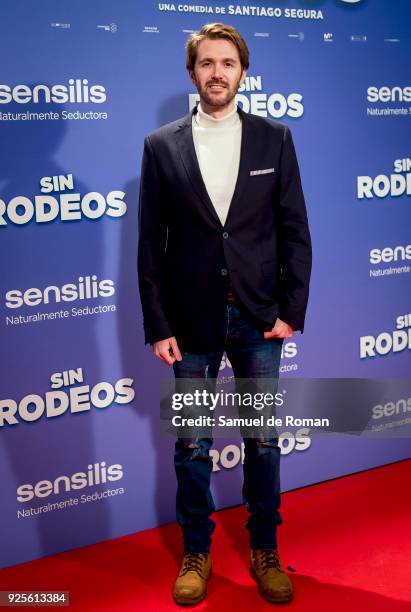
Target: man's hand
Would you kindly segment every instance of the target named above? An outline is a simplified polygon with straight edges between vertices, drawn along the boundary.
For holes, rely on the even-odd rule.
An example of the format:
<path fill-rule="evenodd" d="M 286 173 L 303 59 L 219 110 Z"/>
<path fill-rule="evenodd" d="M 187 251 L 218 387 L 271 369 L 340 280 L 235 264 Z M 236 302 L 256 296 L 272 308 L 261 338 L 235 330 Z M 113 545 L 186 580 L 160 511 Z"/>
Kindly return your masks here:
<path fill-rule="evenodd" d="M 162 360 L 162 361 L 168 365 L 172 365 L 176 360 L 181 362 L 182 357 L 175 337 L 171 337 L 166 339 L 159 341 L 153 343 L 153 349 L 155 356 Z"/>
<path fill-rule="evenodd" d="M 281 320 L 282 319 L 277 318 L 275 322 L 274 327 L 269 331 L 264 332 L 264 339 L 279 338 L 291 338 L 293 335 L 294 329 L 288 324 Z"/>

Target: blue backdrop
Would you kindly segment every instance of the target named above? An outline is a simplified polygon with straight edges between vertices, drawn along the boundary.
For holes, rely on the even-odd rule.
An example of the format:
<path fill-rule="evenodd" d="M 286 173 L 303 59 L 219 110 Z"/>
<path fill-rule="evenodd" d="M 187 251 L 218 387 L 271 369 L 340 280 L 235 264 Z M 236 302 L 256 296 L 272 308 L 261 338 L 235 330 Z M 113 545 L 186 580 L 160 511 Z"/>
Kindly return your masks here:
<path fill-rule="evenodd" d="M 250 77 L 237 102 L 246 110 L 287 123 L 292 130 L 300 164 L 314 243 L 314 267 L 306 331 L 285 343 L 282 364 L 283 376 L 314 377 L 409 378 L 411 338 L 410 295 L 410 145 L 411 87 L 407 59 L 411 52 L 407 0 L 371 2 L 281 0 L 251 5 L 224 2 L 192 4 L 100 0 L 88 3 L 14 0 L 3 5 L 1 26 L 0 136 L 1 354 L 0 418 L 1 567 L 151 527 L 174 519 L 173 441 L 160 436 L 158 427 L 159 381 L 171 372 L 144 347 L 136 274 L 137 214 L 140 165 L 144 134 L 187 113 L 196 96 L 185 70 L 184 40 L 205 22 L 224 21 L 237 27 L 248 41 L 251 54 Z M 404 436 L 316 438 L 307 430 L 283 440 L 282 484 L 285 490 L 408 457 L 411 443 Z M 218 508 L 241 502 L 241 445 L 239 440 L 217 440 L 214 452 L 214 493 Z M 380 423 L 389 426 L 394 412 L 409 413 L 411 404 L 393 389 Z M 224 358 L 220 373 L 231 374 L 230 365 Z"/>

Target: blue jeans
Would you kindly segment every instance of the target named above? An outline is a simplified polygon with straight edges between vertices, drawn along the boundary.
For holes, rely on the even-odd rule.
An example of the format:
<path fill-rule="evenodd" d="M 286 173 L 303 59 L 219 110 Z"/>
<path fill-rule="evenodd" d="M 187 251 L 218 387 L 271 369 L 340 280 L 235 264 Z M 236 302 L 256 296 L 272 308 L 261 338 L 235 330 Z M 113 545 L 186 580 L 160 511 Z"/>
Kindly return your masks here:
<path fill-rule="evenodd" d="M 263 334 L 234 303 L 226 303 L 226 335 L 224 345 L 214 352 L 204 354 L 182 353 L 183 361 L 173 363 L 175 378 L 193 378 L 216 379 L 224 350 L 231 363 L 235 378 L 278 378 L 283 339 L 264 339 Z M 183 439 L 176 440 L 174 461 L 177 479 L 177 497 L 176 502 L 177 520 L 183 530 L 184 552 L 209 553 L 215 523 L 210 517 L 215 508 L 210 488 L 210 479 L 212 471 L 212 460 L 209 454 L 214 439 L 209 438 Z M 244 438 L 245 452 L 243 468 L 243 500 L 250 515 L 246 525 L 250 535 L 250 547 L 254 549 L 270 549 L 277 546 L 276 529 L 282 521 L 279 511 L 280 505 L 280 449 L 275 431 L 275 437 L 259 438 Z"/>

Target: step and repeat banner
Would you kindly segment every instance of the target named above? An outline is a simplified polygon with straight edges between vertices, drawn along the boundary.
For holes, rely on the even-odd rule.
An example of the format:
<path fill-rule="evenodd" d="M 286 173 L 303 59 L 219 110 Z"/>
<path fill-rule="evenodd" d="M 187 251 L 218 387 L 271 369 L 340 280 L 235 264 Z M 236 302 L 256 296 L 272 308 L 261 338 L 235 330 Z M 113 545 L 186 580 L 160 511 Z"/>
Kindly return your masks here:
<path fill-rule="evenodd" d="M 198 99 L 185 70 L 185 39 L 205 22 L 222 21 L 236 26 L 250 44 L 251 66 L 237 102 L 245 111 L 285 123 L 292 130 L 299 160 L 313 238 L 314 260 L 311 295 L 305 331 L 284 342 L 281 369 L 282 377 L 389 379 L 388 392 L 376 397 L 371 415 L 381 435 L 317 436 L 305 426 L 282 433 L 282 488 L 286 490 L 410 457 L 410 440 L 404 435 L 388 435 L 411 416 L 411 397 L 391 381 L 409 377 L 411 340 L 410 289 L 411 101 L 409 15 L 409 1 L 327 0 L 257 2 L 253 5 L 227 2 L 165 3 L 146 0 L 67 2 L 15 0 L 2 7 L 0 93 L 0 247 L 1 251 L 0 302 L 1 365 L 0 412 L 1 567 L 126 534 L 174 520 L 175 485 L 172 438 L 161 436 L 159 418 L 160 380 L 173 374 L 144 344 L 136 271 L 138 196 L 143 138 L 152 130 L 187 113 Z M 213 490 L 217 508 L 241 503 L 243 447 L 239 438 L 215 439 Z M 224 356 L 220 371 L 222 379 L 232 376 L 231 364 Z M 331 393 L 322 409 L 332 415 L 333 399 Z"/>

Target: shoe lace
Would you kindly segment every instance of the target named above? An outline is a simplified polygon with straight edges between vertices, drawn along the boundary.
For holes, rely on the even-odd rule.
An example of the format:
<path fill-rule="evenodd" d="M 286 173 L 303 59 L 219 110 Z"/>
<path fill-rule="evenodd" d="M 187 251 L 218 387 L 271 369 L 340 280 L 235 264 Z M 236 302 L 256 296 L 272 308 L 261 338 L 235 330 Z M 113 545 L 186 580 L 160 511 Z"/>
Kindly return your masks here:
<path fill-rule="evenodd" d="M 185 574 L 189 571 L 193 571 L 197 572 L 201 577 L 202 573 L 202 567 L 206 559 L 206 555 L 201 553 L 188 553 L 184 558 L 183 569 L 182 567 L 181 575 Z"/>
<path fill-rule="evenodd" d="M 261 567 L 265 574 L 269 568 L 274 568 L 281 572 L 285 572 L 284 571 L 281 566 L 281 565 L 277 550 L 273 549 L 274 550 L 261 550 Z"/>

